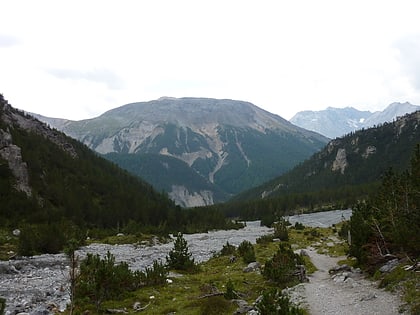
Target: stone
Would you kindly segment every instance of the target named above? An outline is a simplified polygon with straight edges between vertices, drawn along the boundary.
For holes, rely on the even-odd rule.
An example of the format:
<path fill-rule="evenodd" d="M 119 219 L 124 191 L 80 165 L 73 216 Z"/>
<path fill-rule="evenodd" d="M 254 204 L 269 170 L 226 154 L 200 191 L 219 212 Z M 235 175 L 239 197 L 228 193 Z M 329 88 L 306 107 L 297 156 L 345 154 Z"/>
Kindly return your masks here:
<path fill-rule="evenodd" d="M 344 265 L 340 265 L 333 267 L 335 268 L 330 269 L 329 272 L 331 274 L 336 274 L 340 272 L 351 272 L 351 267 L 346 264 L 342 264 Z"/>
<path fill-rule="evenodd" d="M 256 271 L 260 269 L 261 265 L 259 262 L 252 262 L 248 264 L 248 266 L 243 269 L 243 272 L 247 273 Z"/>
<path fill-rule="evenodd" d="M 309 256 L 309 255 L 303 248 L 300 252 L 300 256 L 310 257 Z"/>
<path fill-rule="evenodd" d="M 133 310 L 137 311 L 141 310 L 141 303 L 137 301 L 137 303 L 136 301 L 133 305 Z"/>
<path fill-rule="evenodd" d="M 376 294 L 372 293 L 370 293 L 364 296 L 359 300 L 363 301 L 367 301 L 377 298 Z"/>
<path fill-rule="evenodd" d="M 254 307 L 249 305 L 245 300 L 242 300 L 239 299 L 235 300 L 231 300 L 238 305 L 238 309 L 233 313 L 235 314 L 245 314 L 249 312 L 254 309 Z"/>
<path fill-rule="evenodd" d="M 396 258 L 389 261 L 378 270 L 383 273 L 388 273 L 395 269 L 398 265 L 399 262 L 397 258 Z"/>

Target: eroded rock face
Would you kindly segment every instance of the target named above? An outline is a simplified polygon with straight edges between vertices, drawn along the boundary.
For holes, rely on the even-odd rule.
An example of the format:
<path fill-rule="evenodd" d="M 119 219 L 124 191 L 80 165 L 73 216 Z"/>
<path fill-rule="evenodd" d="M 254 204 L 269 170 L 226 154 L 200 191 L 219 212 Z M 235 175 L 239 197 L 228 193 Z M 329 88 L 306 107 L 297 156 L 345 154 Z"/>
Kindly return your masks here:
<path fill-rule="evenodd" d="M 213 204 L 213 192 L 206 190 L 202 190 L 198 192 L 190 192 L 186 187 L 182 186 L 177 186 L 173 185 L 172 190 L 169 194 L 169 196 L 175 203 L 180 205 L 184 207 L 188 207 L 205 206 Z"/>
<path fill-rule="evenodd" d="M 29 178 L 27 166 L 26 162 L 23 161 L 20 147 L 12 143 L 12 138 L 11 134 L 7 131 L 0 129 L 0 157 L 7 161 L 8 165 L 14 176 L 16 180 L 15 188 L 20 191 L 25 192 L 28 197 L 32 195 L 31 189 L 29 185 Z"/>
<path fill-rule="evenodd" d="M 336 157 L 332 165 L 332 171 L 340 171 L 342 175 L 343 174 L 344 174 L 346 167 L 347 169 L 348 164 L 347 160 L 346 151 L 344 148 L 339 148 L 341 149 L 338 149 Z"/>
<path fill-rule="evenodd" d="M 15 144 L 10 130 L 17 128 L 40 135 L 54 143 L 73 158 L 77 158 L 77 154 L 74 148 L 63 133 L 52 129 L 32 116 L 26 114 L 11 107 L 1 94 L 0 96 L 0 120 L 2 124 L 0 130 L 0 157 L 7 162 L 10 169 L 16 180 L 15 188 L 19 191 L 24 192 L 27 196 L 31 196 L 32 192 L 29 181 L 29 177 L 27 163 L 23 160 L 20 147 Z"/>

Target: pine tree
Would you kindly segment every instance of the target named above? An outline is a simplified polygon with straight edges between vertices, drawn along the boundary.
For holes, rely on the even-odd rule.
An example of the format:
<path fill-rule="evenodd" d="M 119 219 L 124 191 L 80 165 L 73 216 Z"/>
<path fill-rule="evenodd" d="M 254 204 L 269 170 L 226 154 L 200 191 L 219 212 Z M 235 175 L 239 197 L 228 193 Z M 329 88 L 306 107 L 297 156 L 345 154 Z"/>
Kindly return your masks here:
<path fill-rule="evenodd" d="M 184 238 L 182 233 L 178 233 L 177 237 L 174 244 L 174 248 L 169 252 L 169 256 L 166 257 L 168 267 L 177 270 L 181 270 L 192 271 L 195 269 L 196 265 L 193 258 L 191 256 L 193 255 L 189 251 L 187 242 Z"/>

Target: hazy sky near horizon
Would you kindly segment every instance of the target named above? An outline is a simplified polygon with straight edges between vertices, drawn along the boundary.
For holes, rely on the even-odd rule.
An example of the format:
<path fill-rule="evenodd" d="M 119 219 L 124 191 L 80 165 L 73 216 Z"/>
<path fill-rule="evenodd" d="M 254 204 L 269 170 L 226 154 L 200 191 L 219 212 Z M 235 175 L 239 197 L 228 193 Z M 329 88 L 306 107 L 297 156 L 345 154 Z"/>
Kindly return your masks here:
<path fill-rule="evenodd" d="M 128 103 L 153 100 L 163 96 L 224 98 L 248 101 L 264 109 L 288 119 L 299 111 L 351 106 L 361 110 L 381 110 L 393 102 L 410 102 L 420 106 L 420 1 L 339 1 L 307 0 L 297 1 L 197 0 L 109 1 L 105 0 L 73 1 L 23 1 L 0 1 L 0 91 L 13 107 L 47 116 L 74 119 L 83 119 L 95 117 L 108 110 Z"/>

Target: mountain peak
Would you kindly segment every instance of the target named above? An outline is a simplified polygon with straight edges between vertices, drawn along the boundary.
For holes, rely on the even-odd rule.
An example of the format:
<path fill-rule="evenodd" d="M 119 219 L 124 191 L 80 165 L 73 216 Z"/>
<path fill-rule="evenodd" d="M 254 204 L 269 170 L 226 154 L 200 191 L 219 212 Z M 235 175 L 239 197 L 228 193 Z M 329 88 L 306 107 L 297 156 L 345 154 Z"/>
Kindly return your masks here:
<path fill-rule="evenodd" d="M 369 111 L 361 111 L 352 107 L 338 108 L 329 107 L 324 110 L 311 112 L 305 111 L 299 112 L 289 121 L 294 124 L 306 129 L 311 130 L 332 138 L 340 137 L 351 132 L 362 128 L 366 128 L 386 122 L 390 122 L 394 120 L 398 117 L 415 111 L 420 109 L 420 106 L 413 105 L 408 102 L 402 103 L 394 102 L 382 111 L 378 111 L 373 113 Z"/>
<path fill-rule="evenodd" d="M 109 111 L 94 119 L 69 123 L 62 131 L 81 141 L 92 149 L 102 154 L 116 154 L 114 161 L 140 176 L 145 177 L 157 188 L 165 191 L 180 204 L 191 206 L 222 201 L 217 195 L 229 196 L 243 190 L 259 184 L 289 169 L 318 150 L 327 142 L 326 138 L 318 134 L 298 127 L 277 115 L 268 112 L 249 102 L 226 99 L 218 99 L 189 97 L 179 98 L 164 97 L 157 100 L 127 104 Z M 144 168 L 147 154 L 149 167 Z M 150 176 L 151 169 L 155 169 L 154 176 Z M 167 180 L 161 181 L 165 175 Z"/>

